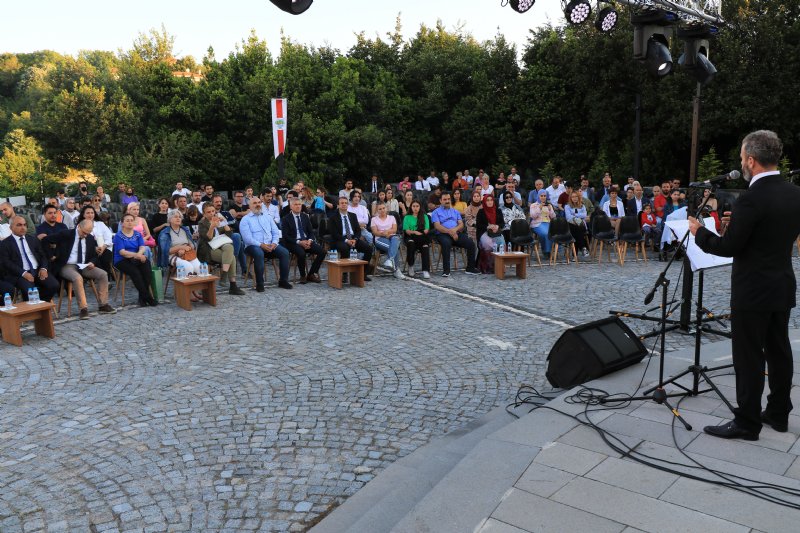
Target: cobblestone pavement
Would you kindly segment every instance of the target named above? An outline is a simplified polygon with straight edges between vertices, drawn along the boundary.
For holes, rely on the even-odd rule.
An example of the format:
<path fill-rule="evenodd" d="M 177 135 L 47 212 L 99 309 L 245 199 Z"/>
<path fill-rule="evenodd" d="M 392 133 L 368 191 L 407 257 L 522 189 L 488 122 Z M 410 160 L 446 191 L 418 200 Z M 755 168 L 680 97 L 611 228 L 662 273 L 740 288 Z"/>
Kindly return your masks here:
<path fill-rule="evenodd" d="M 220 293 L 218 308 L 198 306 L 190 314 L 168 303 L 155 309 L 127 308 L 116 315 L 58 322 L 54 341 L 26 334 L 23 347 L 0 346 L 0 531 L 301 531 L 307 529 L 397 458 L 509 401 L 523 382 L 547 388 L 544 376 L 546 354 L 565 327 L 608 316 L 610 307 L 642 312 L 641 296 L 649 290 L 663 263 L 629 263 L 624 266 L 585 264 L 530 269 L 527 281 L 456 273 L 447 280 L 435 275 L 430 283 L 379 276 L 363 289 L 333 290 L 324 285 L 297 286 L 291 291 L 273 289 L 236 298 Z M 727 310 L 729 268 L 721 268 L 706 274 L 706 302 L 717 313 Z M 670 332 L 668 349 L 692 345 L 693 338 Z M 654 323 L 628 321 L 636 332 L 650 331 Z"/>

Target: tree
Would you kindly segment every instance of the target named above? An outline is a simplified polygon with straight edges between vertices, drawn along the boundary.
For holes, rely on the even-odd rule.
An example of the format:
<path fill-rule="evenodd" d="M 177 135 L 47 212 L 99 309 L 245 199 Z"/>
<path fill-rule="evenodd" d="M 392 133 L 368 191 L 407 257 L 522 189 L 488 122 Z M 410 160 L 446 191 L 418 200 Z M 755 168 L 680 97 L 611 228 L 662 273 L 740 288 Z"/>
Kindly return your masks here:
<path fill-rule="evenodd" d="M 49 188 L 52 183 L 52 177 L 49 171 L 50 163 L 44 158 L 42 149 L 35 139 L 27 135 L 20 129 L 16 129 L 9 132 L 5 137 L 3 143 L 3 152 L 0 158 L 0 194 L 7 196 L 22 194 L 32 197 L 39 197 L 41 184 L 46 181 Z"/>

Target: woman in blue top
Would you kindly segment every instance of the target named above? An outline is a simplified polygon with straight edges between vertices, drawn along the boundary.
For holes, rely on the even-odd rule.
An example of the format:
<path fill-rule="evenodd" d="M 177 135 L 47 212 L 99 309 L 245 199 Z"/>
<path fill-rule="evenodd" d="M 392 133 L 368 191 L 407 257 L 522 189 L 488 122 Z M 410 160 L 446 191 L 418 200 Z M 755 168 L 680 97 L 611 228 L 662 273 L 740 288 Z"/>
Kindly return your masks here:
<path fill-rule="evenodd" d="M 150 293 L 150 264 L 145 253 L 146 247 L 142 235 L 133 229 L 135 224 L 135 216 L 126 213 L 121 220 L 121 228 L 113 238 L 114 266 L 129 277 L 138 291 L 138 303 L 140 307 L 157 305 L 157 302 Z"/>
<path fill-rule="evenodd" d="M 570 195 L 568 203 L 565 206 L 565 217 L 569 224 L 570 232 L 575 240 L 577 246 L 582 252 L 584 257 L 588 257 L 589 253 L 586 243 L 586 237 L 587 227 L 586 223 L 587 215 L 587 210 L 581 198 L 581 194 L 577 191 L 573 191 Z"/>

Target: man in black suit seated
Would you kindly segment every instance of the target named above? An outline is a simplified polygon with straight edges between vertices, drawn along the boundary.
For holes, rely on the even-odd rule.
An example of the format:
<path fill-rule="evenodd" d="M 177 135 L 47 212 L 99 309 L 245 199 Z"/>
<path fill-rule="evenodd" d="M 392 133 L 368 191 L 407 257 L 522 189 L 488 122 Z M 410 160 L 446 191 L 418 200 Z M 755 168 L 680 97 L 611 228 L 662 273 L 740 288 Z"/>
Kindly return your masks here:
<path fill-rule="evenodd" d="M 35 237 L 27 234 L 28 228 L 26 218 L 19 216 L 13 216 L 10 220 L 12 235 L 7 238 L 0 243 L 0 262 L 5 272 L 5 281 L 17 287 L 22 293 L 23 298 L 27 301 L 29 289 L 35 286 L 39 289 L 41 301 L 50 301 L 59 289 L 59 284 L 54 275 L 50 275 L 48 270 L 49 261 L 40 241 Z"/>
<path fill-rule="evenodd" d="M 330 217 L 329 224 L 332 240 L 331 246 L 336 248 L 341 259 L 345 259 L 349 258 L 350 250 L 354 248 L 359 252 L 363 253 L 363 259 L 369 263 L 372 255 L 372 247 L 361 237 L 361 229 L 355 214 L 347 211 L 349 202 L 347 197 L 338 197 L 338 209 L 336 213 Z M 370 281 L 370 278 L 365 274 L 364 281 Z"/>
<path fill-rule="evenodd" d="M 775 132 L 760 130 L 747 135 L 742 142 L 740 155 L 743 176 L 748 183 L 748 190 L 738 197 L 733 207 L 727 227 L 721 237 L 705 228 L 693 217 L 689 217 L 689 229 L 695 236 L 697 245 L 706 252 L 725 257 L 733 257 L 731 280 L 731 322 L 733 361 L 736 377 L 737 407 L 734 411 L 734 420 L 723 425 L 704 427 L 705 432 L 718 437 L 758 440 L 763 421 L 780 433 L 788 430 L 788 414 L 792 409 L 790 395 L 793 373 L 793 360 L 788 330 L 791 309 L 795 306 L 796 281 L 791 258 L 794 244 L 800 231 L 800 220 L 797 216 L 797 207 L 800 203 L 800 189 L 781 176 L 777 168 L 782 152 L 783 145 Z M 761 413 L 761 402 L 764 385 L 765 362 L 770 390 L 765 410 Z"/>
<path fill-rule="evenodd" d="M 302 211 L 303 204 L 299 198 L 291 198 L 289 201 L 290 213 L 283 217 L 281 224 L 282 237 L 281 244 L 296 256 L 301 276 L 300 283 L 303 284 L 307 282 L 320 283 L 318 272 L 324 258 L 324 249 L 313 240 L 313 230 L 309 216 Z M 312 254 L 316 257 L 306 275 L 306 254 Z"/>
<path fill-rule="evenodd" d="M 93 222 L 89 220 L 82 220 L 74 230 L 66 230 L 44 238 L 44 243 L 54 243 L 56 247 L 56 258 L 53 264 L 53 271 L 63 279 L 72 282 L 74 292 L 77 298 L 80 311 L 79 318 L 83 320 L 89 318 L 88 307 L 84 287 L 84 278 L 94 281 L 98 295 L 98 312 L 105 314 L 112 314 L 116 312 L 108 303 L 108 280 L 107 273 L 102 269 L 95 266 L 97 244 L 91 233 L 93 228 Z"/>

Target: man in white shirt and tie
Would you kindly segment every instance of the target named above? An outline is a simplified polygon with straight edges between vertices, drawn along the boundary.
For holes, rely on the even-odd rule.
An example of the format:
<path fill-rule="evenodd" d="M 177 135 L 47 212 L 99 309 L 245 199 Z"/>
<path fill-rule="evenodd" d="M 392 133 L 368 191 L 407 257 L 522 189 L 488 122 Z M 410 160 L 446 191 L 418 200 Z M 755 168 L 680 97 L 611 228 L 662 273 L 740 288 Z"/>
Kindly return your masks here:
<path fill-rule="evenodd" d="M 25 218 L 20 216 L 14 216 L 9 220 L 12 234 L 0 244 L 0 263 L 5 274 L 5 281 L 16 287 L 21 291 L 23 297 L 27 302 L 28 290 L 34 286 L 38 288 L 41 300 L 49 302 L 58 291 L 59 286 L 55 276 L 50 275 L 48 269 L 49 265 L 46 254 L 38 238 L 27 234 L 27 222 Z"/>

